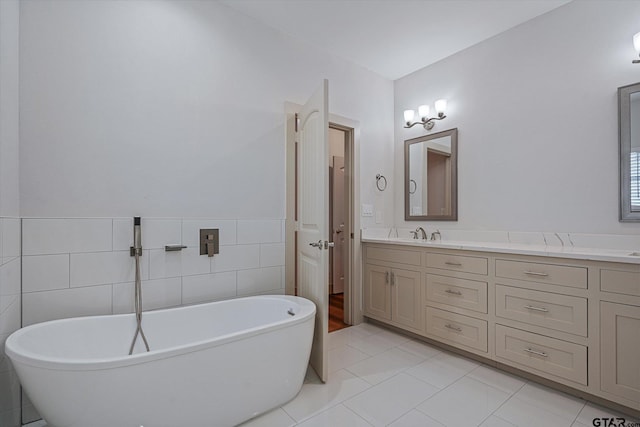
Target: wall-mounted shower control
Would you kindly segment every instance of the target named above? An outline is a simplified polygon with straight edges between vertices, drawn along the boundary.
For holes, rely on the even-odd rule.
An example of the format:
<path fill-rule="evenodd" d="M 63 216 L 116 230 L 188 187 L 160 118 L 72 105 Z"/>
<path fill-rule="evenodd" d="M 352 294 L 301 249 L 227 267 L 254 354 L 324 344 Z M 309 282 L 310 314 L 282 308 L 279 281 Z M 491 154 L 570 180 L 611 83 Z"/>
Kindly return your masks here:
<path fill-rule="evenodd" d="M 206 255 L 213 258 L 214 254 L 219 254 L 219 229 L 200 229 L 200 255 Z"/>

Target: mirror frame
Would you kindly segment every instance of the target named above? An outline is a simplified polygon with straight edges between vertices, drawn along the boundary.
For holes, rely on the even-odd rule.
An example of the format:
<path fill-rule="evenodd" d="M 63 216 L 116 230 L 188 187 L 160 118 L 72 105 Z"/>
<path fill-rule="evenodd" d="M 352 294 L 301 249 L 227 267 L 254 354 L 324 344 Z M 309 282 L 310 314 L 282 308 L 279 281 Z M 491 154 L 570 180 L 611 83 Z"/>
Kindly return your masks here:
<path fill-rule="evenodd" d="M 404 177 L 405 221 L 458 221 L 457 180 L 457 163 L 458 129 L 454 128 L 448 130 L 411 139 L 405 140 L 404 157 Z M 409 159 L 409 149 L 412 144 L 423 142 L 444 137 L 451 136 L 451 215 L 410 215 L 410 190 Z"/>
<path fill-rule="evenodd" d="M 632 211 L 630 197 L 631 191 L 629 158 L 631 151 L 631 94 L 640 92 L 640 83 L 636 83 L 618 88 L 619 120 L 619 185 L 620 189 L 619 200 L 619 222 L 640 222 L 640 211 Z"/>

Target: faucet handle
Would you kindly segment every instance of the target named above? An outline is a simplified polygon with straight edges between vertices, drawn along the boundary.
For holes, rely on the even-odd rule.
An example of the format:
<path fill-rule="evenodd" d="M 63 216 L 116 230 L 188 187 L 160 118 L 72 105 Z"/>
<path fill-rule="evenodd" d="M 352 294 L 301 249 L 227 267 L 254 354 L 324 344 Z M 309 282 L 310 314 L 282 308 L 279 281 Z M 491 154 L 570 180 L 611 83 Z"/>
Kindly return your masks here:
<path fill-rule="evenodd" d="M 418 232 L 416 231 L 411 231 L 409 232 L 413 234 L 413 239 L 418 239 Z"/>

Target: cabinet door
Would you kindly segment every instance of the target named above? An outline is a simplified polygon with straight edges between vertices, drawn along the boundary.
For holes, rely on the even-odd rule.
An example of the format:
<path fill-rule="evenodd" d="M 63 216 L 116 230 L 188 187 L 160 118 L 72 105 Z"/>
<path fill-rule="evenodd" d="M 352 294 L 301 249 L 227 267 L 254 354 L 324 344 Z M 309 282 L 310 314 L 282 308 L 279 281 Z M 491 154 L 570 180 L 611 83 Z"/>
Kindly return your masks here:
<path fill-rule="evenodd" d="M 392 295 L 392 305 L 393 321 L 406 326 L 416 329 L 421 329 L 423 323 L 422 321 L 421 272 L 398 269 L 392 269 L 391 289 Z"/>
<path fill-rule="evenodd" d="M 601 302 L 601 386 L 602 390 L 625 398 L 635 402 L 640 402 L 640 343 L 640 307 L 606 302 Z"/>
<path fill-rule="evenodd" d="M 390 268 L 378 266 L 377 265 L 365 264 L 364 287 L 364 297 L 365 301 L 364 308 L 365 313 L 382 319 L 391 320 L 391 299 L 390 276 Z"/>

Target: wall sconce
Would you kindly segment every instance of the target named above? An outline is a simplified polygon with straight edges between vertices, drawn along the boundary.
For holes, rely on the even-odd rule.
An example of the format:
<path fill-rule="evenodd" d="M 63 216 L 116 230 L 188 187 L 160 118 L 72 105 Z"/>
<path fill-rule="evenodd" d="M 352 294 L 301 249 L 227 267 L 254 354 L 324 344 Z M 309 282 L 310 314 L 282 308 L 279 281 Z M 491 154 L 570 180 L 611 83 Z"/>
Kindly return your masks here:
<path fill-rule="evenodd" d="M 444 99 L 440 99 L 435 102 L 435 110 L 438 116 L 436 117 L 429 118 L 429 105 L 423 105 L 419 106 L 418 111 L 419 121 L 412 122 L 415 116 L 415 110 L 404 110 L 404 116 L 405 124 L 404 128 L 410 128 L 418 124 L 422 124 L 425 130 L 431 130 L 435 125 L 434 121 L 446 118 L 445 111 L 448 102 Z"/>
<path fill-rule="evenodd" d="M 640 31 L 633 36 L 633 42 L 635 50 L 640 54 Z M 637 63 L 640 63 L 640 60 L 638 59 L 634 60 L 631 62 L 635 64 Z"/>

